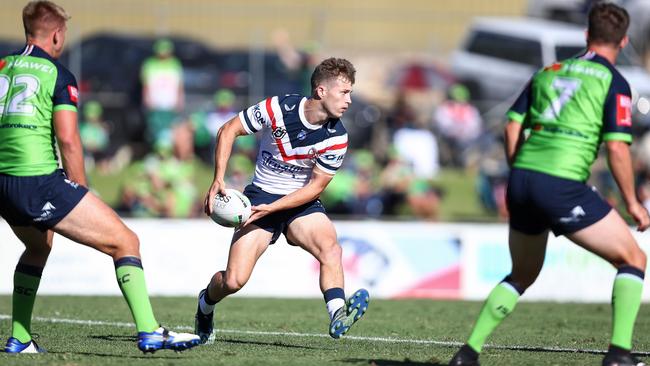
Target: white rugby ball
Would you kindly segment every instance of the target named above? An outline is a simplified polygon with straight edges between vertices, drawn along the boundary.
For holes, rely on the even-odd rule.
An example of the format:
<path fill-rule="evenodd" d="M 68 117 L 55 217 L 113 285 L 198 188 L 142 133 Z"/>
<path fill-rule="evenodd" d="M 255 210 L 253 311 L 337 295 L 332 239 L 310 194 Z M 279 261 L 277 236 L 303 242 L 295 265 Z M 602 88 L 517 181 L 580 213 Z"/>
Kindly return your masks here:
<path fill-rule="evenodd" d="M 226 189 L 226 195 L 217 194 L 212 201 L 212 214 L 209 216 L 218 224 L 227 227 L 237 227 L 246 221 L 251 216 L 251 204 L 248 198 L 243 194 L 237 190 L 233 189 Z"/>

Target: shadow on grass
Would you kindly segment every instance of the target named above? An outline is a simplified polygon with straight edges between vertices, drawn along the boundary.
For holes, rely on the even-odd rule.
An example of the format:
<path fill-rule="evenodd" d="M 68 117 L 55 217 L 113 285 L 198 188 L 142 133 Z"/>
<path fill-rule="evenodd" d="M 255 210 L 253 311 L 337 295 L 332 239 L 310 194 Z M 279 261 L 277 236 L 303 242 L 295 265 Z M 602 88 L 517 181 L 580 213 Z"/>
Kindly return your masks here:
<path fill-rule="evenodd" d="M 425 362 L 415 361 L 405 358 L 407 359 L 399 360 L 373 359 L 345 359 L 341 360 L 342 362 L 353 363 L 364 363 L 371 366 L 445 366 L 447 363 L 441 363 L 438 359 L 434 359 Z"/>
<path fill-rule="evenodd" d="M 165 350 L 160 353 L 155 355 L 151 354 L 133 355 L 126 355 L 123 353 L 106 353 L 94 352 L 72 351 L 66 351 L 62 352 L 54 351 L 48 351 L 49 354 L 57 354 L 62 355 L 69 354 L 83 356 L 103 357 L 107 358 L 128 359 L 140 360 L 151 359 L 170 360 L 183 358 L 183 355 L 176 352 Z"/>
<path fill-rule="evenodd" d="M 90 335 L 89 338 L 102 340 L 116 342 L 114 341 L 125 342 L 132 342 L 135 344 L 137 341 L 137 337 L 133 336 L 119 335 L 100 335 L 102 336 L 94 335 Z"/>
<path fill-rule="evenodd" d="M 220 342 L 235 344 L 252 345 L 269 346 L 287 348 L 301 349 L 322 350 L 327 350 L 331 348 L 315 347 L 310 346 L 296 345 L 288 344 L 280 342 L 272 342 L 250 341 L 246 340 L 224 339 L 217 339 L 216 343 L 217 342 L 222 343 Z"/>

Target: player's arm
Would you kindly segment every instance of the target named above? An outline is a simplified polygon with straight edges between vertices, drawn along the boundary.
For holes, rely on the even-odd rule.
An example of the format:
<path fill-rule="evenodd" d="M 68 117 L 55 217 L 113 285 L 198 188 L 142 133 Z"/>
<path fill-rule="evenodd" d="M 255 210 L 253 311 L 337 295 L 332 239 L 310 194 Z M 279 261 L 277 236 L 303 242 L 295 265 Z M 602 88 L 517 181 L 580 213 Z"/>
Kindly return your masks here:
<path fill-rule="evenodd" d="M 78 127 L 77 118 L 77 112 L 70 110 L 59 110 L 54 112 L 53 121 L 58 144 L 61 155 L 63 168 L 69 179 L 87 187 L 87 183 L 84 166 L 83 150 Z"/>
<path fill-rule="evenodd" d="M 505 142 L 505 149 L 507 161 L 510 167 L 514 163 L 514 159 L 519 148 L 524 140 L 523 128 L 522 123 L 512 120 L 506 125 L 504 130 Z"/>
<path fill-rule="evenodd" d="M 525 139 L 523 132 L 523 127 L 531 102 L 531 90 L 532 80 L 528 82 L 528 83 L 507 113 L 508 122 L 504 129 L 505 151 L 508 164 L 512 166 L 517 152 Z"/>
<path fill-rule="evenodd" d="M 627 211 L 637 223 L 637 229 L 642 232 L 650 226 L 650 218 L 644 206 L 640 204 L 636 196 L 634 184 L 634 175 L 629 145 L 632 141 L 632 113 L 631 108 L 632 102 L 631 91 L 626 81 L 621 78 L 615 77 L 612 82 L 603 109 L 603 123 L 602 138 L 605 142 L 608 155 L 607 157 L 610 169 L 625 203 Z"/>
<path fill-rule="evenodd" d="M 264 204 L 252 207 L 252 215 L 244 225 L 254 221 L 271 213 L 294 208 L 309 202 L 313 201 L 319 197 L 332 179 L 334 175 L 327 173 L 315 166 L 310 180 L 305 186 L 293 192 L 270 204 Z"/>
<path fill-rule="evenodd" d="M 647 210 L 641 205 L 636 196 L 634 182 L 634 176 L 630 151 L 628 143 L 623 141 L 607 141 L 606 145 L 608 153 L 608 161 L 610 169 L 619 189 L 626 206 L 628 213 L 633 217 L 637 224 L 637 228 L 640 232 L 646 230 L 650 225 L 650 220 Z"/>
<path fill-rule="evenodd" d="M 217 139 L 214 156 L 215 165 L 213 181 L 204 201 L 204 210 L 207 215 L 211 214 L 212 207 L 210 199 L 218 193 L 225 195 L 226 188 L 224 179 L 227 167 L 228 161 L 232 151 L 232 147 L 236 137 L 247 134 L 247 132 L 244 128 L 240 119 L 239 114 L 230 120 L 219 129 L 216 139 Z"/>

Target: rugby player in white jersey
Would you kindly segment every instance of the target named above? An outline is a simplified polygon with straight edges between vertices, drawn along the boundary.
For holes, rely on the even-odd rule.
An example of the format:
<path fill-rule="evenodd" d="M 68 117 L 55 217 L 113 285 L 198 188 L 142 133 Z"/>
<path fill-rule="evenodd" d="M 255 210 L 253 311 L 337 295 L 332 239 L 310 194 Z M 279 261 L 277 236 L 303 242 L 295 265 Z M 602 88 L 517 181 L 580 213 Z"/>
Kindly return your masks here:
<path fill-rule="evenodd" d="M 213 314 L 216 303 L 241 289 L 247 282 L 257 261 L 267 248 L 283 233 L 290 244 L 299 246 L 314 256 L 320 262 L 320 285 L 330 317 L 329 333 L 334 339 L 342 336 L 367 310 L 369 295 L 365 289 L 358 290 L 346 301 L 344 291 L 344 277 L 342 265 L 342 249 L 338 243 L 335 229 L 318 198 L 341 165 L 347 149 L 347 133 L 340 119 L 351 103 L 352 86 L 355 79 L 355 67 L 346 59 L 330 58 L 320 63 L 311 76 L 312 93 L 310 97 L 295 95 L 268 98 L 244 110 L 225 124 L 218 132 L 215 153 L 215 167 L 214 180 L 205 198 L 205 213 L 210 215 L 212 198 L 219 194 L 225 194 L 224 176 L 234 140 L 239 136 L 261 132 L 262 137 L 252 184 L 246 187 L 244 193 L 252 202 L 252 215 L 233 235 L 226 269 L 215 273 L 206 289 L 200 291 L 195 322 L 195 328 L 203 343 L 208 342 L 213 330 Z"/>

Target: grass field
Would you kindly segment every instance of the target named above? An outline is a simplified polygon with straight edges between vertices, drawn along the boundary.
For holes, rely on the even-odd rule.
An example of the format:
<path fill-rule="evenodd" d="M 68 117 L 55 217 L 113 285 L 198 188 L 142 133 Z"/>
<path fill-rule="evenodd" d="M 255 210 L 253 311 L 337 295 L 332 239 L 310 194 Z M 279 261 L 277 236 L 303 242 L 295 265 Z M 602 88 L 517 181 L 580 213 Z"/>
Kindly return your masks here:
<path fill-rule="evenodd" d="M 44 355 L 8 355 L 0 352 L 0 365 L 311 365 L 444 365 L 457 348 L 456 343 L 465 340 L 481 304 L 473 302 L 417 300 L 373 300 L 366 317 L 354 326 L 345 338 L 335 340 L 326 335 L 328 321 L 322 300 L 303 300 L 231 298 L 219 305 L 216 318 L 218 331 L 216 343 L 180 353 L 165 351 L 144 355 L 135 348 L 135 331 L 123 299 L 115 297 L 45 297 L 37 299 L 33 331 L 40 335 L 37 341 L 50 352 Z M 482 356 L 482 365 L 599 365 L 602 357 L 597 351 L 606 349 L 610 324 L 610 310 L 607 304 L 564 304 L 523 302 L 491 339 Z M 153 305 L 159 321 L 165 325 L 186 331 L 191 329 L 196 301 L 191 298 L 153 298 Z M 635 347 L 638 352 L 650 351 L 650 307 L 643 305 L 637 324 Z M 10 297 L 0 295 L 0 336 L 5 340 L 10 330 Z"/>

